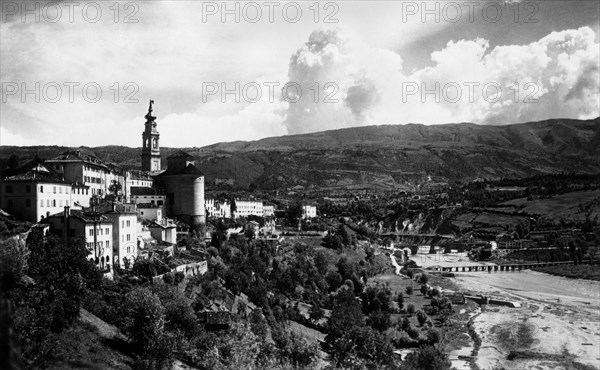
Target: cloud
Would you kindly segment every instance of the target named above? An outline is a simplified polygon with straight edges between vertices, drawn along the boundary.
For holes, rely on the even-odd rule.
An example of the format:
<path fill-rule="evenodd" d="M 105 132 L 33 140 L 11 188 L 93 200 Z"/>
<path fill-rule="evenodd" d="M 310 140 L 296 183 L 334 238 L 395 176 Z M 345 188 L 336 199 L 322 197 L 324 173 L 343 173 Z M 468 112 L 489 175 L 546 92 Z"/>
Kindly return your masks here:
<path fill-rule="evenodd" d="M 403 72 L 401 56 L 387 49 L 372 47 L 349 40 L 338 30 L 318 30 L 312 33 L 307 43 L 294 54 L 290 61 L 289 80 L 301 84 L 303 91 L 311 91 L 309 87 L 329 81 L 335 83 L 337 102 L 327 103 L 322 100 L 315 101 L 314 96 L 305 94 L 298 103 L 290 104 L 284 124 L 291 133 L 302 133 L 336 128 L 375 124 L 402 124 L 412 122 L 430 124 L 467 121 L 482 124 L 506 124 L 559 117 L 588 119 L 600 116 L 598 70 L 599 48 L 594 31 L 587 27 L 576 29 L 554 32 L 531 44 L 497 46 L 491 50 L 487 40 L 483 39 L 449 41 L 444 48 L 431 53 L 432 65 L 409 73 Z"/>

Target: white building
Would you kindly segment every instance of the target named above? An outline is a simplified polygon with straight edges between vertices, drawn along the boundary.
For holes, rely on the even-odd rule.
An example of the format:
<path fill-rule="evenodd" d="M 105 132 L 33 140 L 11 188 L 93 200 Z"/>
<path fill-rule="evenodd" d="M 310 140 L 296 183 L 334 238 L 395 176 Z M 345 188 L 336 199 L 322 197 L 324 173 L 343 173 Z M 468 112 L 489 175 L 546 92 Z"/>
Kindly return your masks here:
<path fill-rule="evenodd" d="M 205 206 L 208 217 L 219 218 L 231 218 L 231 205 L 229 201 L 222 201 L 216 200 L 212 198 L 205 198 Z"/>
<path fill-rule="evenodd" d="M 303 205 L 302 208 L 302 218 L 305 219 L 309 219 L 317 217 L 317 210 L 316 206 L 308 205 Z"/>
<path fill-rule="evenodd" d="M 147 174 L 143 172 L 139 171 L 125 171 L 124 187 L 124 191 L 128 202 L 135 202 L 132 197 L 136 191 L 132 188 L 152 188 L 154 182 L 152 178 Z"/>
<path fill-rule="evenodd" d="M 264 209 L 262 201 L 253 200 L 235 199 L 235 205 L 234 216 L 235 218 L 240 217 L 246 217 L 251 215 L 262 216 L 264 215 Z"/>
<path fill-rule="evenodd" d="M 109 193 L 109 188 L 114 180 L 123 185 L 124 181 L 124 172 L 118 167 L 114 165 L 105 163 L 93 156 L 84 154 L 77 150 L 75 151 L 68 151 L 55 158 L 46 161 L 45 164 L 63 175 L 65 181 L 72 183 L 81 183 L 89 186 L 91 195 L 96 195 L 102 197 Z"/>
<path fill-rule="evenodd" d="M 63 211 L 65 206 L 73 208 L 89 207 L 91 194 L 88 187 L 80 183 L 71 183 L 56 179 L 44 165 L 37 165 L 26 173 L 10 177 L 0 182 L 0 207 L 9 213 L 14 215 L 19 219 L 32 222 L 37 222 L 49 215 Z"/>
<path fill-rule="evenodd" d="M 139 204 L 147 204 L 157 206 L 161 206 L 165 205 L 166 199 L 166 195 L 157 191 L 157 190 L 153 188 L 143 187 L 131 187 L 131 193 L 130 197 L 132 203 Z"/>
<path fill-rule="evenodd" d="M 113 235 L 112 239 L 113 251 L 113 264 L 121 266 L 123 269 L 126 265 L 126 259 L 129 263 L 129 266 L 133 266 L 133 262 L 137 256 L 137 213 L 134 205 L 113 204 L 113 210 L 103 214 L 113 222 Z"/>
<path fill-rule="evenodd" d="M 164 215 L 162 207 L 153 206 L 148 204 L 141 204 L 137 206 L 137 215 L 140 220 L 151 221 L 159 221 L 163 219 Z"/>
<path fill-rule="evenodd" d="M 51 233 L 64 236 L 66 232 L 69 238 L 80 238 L 85 240 L 86 247 L 90 252 L 88 259 L 95 261 L 96 265 L 104 272 L 107 277 L 112 277 L 113 245 L 113 223 L 109 218 L 102 215 L 95 215 L 91 213 L 79 210 L 68 210 L 69 217 L 67 221 L 65 217 L 65 211 L 51 215 L 44 221 L 50 225 Z"/>
<path fill-rule="evenodd" d="M 274 216 L 275 212 L 275 206 L 272 204 L 265 204 L 267 203 L 263 204 L 263 216 L 266 217 L 270 217 Z"/>

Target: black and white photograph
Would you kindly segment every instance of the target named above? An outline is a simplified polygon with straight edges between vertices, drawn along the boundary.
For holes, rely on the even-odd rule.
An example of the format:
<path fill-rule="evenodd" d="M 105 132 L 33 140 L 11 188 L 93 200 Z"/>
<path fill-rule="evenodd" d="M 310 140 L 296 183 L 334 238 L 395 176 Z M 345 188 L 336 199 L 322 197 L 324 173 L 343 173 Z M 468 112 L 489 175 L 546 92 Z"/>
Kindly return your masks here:
<path fill-rule="evenodd" d="M 523 370 L 600 370 L 600 2 L 596 0 L 217 0 L 0 0 L 0 369 L 233 370 Z"/>

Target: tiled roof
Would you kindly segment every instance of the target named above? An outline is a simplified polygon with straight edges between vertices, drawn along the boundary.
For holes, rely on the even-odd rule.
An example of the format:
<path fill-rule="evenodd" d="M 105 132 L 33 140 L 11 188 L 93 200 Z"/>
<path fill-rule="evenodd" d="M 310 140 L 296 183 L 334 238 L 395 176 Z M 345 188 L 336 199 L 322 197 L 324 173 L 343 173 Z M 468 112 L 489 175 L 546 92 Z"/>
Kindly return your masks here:
<path fill-rule="evenodd" d="M 181 150 L 178 150 L 178 151 L 174 153 L 167 157 L 168 158 L 195 158 L 191 155 Z"/>
<path fill-rule="evenodd" d="M 158 175 L 157 177 L 167 176 L 178 175 L 191 175 L 204 176 L 203 172 L 199 170 L 196 166 L 192 164 L 188 164 L 188 166 L 183 169 L 178 171 L 174 171 L 169 168 L 164 172 Z"/>

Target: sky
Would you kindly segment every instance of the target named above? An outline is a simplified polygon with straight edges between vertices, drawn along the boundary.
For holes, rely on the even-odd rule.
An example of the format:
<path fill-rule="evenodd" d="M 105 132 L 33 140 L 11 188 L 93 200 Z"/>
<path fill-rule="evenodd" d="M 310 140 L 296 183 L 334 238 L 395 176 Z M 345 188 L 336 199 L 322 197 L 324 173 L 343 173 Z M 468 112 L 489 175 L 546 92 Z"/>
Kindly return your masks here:
<path fill-rule="evenodd" d="M 491 0 L 471 1 L 242 1 L 159 1 L 87 2 L 1 1 L 0 16 L 0 145 L 140 146 L 149 99 L 153 100 L 162 147 L 199 147 L 225 141 L 248 140 L 358 126 L 413 123 L 434 124 L 469 122 L 485 125 L 501 125 L 557 118 L 591 119 L 600 116 L 599 47 L 600 1 L 561 1 Z"/>

